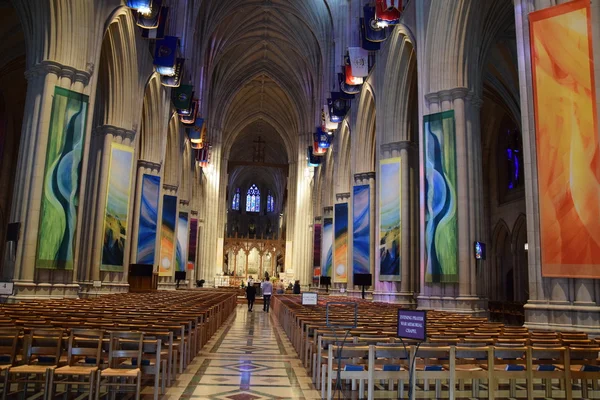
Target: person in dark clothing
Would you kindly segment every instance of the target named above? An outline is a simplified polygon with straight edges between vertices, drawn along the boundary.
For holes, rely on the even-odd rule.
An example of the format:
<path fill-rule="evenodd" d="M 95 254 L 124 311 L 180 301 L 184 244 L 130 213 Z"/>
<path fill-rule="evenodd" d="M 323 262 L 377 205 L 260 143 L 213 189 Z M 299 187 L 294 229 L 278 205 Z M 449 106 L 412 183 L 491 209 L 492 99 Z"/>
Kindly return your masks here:
<path fill-rule="evenodd" d="M 255 301 L 256 293 L 256 289 L 252 281 L 253 280 L 250 280 L 246 289 L 246 295 L 248 302 L 248 312 L 252 312 L 253 305 Z"/>
<path fill-rule="evenodd" d="M 293 287 L 293 294 L 300 294 L 301 292 L 300 283 L 299 285 L 299 280 L 296 280 Z"/>

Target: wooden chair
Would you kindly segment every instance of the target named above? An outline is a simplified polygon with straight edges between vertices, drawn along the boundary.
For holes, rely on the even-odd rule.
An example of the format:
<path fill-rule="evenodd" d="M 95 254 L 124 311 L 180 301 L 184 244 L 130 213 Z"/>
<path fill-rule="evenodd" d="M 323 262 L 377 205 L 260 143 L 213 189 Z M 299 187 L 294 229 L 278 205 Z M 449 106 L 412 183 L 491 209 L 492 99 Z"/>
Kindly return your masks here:
<path fill-rule="evenodd" d="M 341 380 L 345 379 L 349 379 L 353 380 L 352 388 L 354 389 L 354 380 L 359 380 L 359 390 L 358 397 L 361 398 L 364 396 L 364 383 L 369 377 L 367 367 L 365 360 L 368 360 L 369 354 L 369 347 L 349 344 L 342 347 L 333 345 L 329 346 L 328 351 L 326 384 L 327 388 L 327 400 L 332 400 L 333 391 L 332 383 L 334 379 L 341 387 Z"/>
<path fill-rule="evenodd" d="M 99 400 L 101 387 L 104 386 L 108 389 L 115 386 L 121 393 L 123 388 L 135 388 L 135 396 L 136 400 L 140 400 L 141 384 L 141 378 L 142 372 L 141 368 L 143 349 L 143 333 L 135 332 L 120 332 L 116 331 L 110 333 L 109 367 L 100 371 L 97 381 L 95 394 L 96 400 Z M 109 389 L 112 399 L 115 399 L 115 393 Z M 120 378 L 123 382 L 111 382 L 116 378 Z M 131 343 L 136 343 L 135 349 L 132 349 Z M 123 383 L 128 380 L 133 381 L 133 383 Z"/>
<path fill-rule="evenodd" d="M 25 336 L 24 340 L 23 365 L 16 366 L 9 369 L 5 381 L 5 388 L 2 399 L 5 400 L 10 390 L 11 381 L 11 377 L 15 376 L 14 382 L 19 384 L 18 392 L 21 392 L 21 384 L 23 388 L 22 392 L 27 396 L 28 384 L 34 383 L 38 391 L 43 383 L 44 391 L 44 398 L 47 397 L 47 388 L 52 384 L 53 376 L 53 371 L 59 366 L 62 350 L 63 329 L 33 329 L 30 334 Z M 32 375 L 36 375 L 34 380 L 28 379 Z"/>
<path fill-rule="evenodd" d="M 490 361 L 489 374 L 489 398 L 494 400 L 500 379 L 507 379 L 509 382 L 509 397 L 516 397 L 516 382 L 519 378 L 526 382 L 528 400 L 533 400 L 533 381 L 529 379 L 529 372 L 532 368 L 531 349 L 530 347 L 503 345 L 494 347 L 494 358 Z"/>
<path fill-rule="evenodd" d="M 76 329 L 72 329 L 69 336 L 67 365 L 56 369 L 54 372 L 54 377 L 65 377 L 61 380 L 52 382 L 48 389 L 49 397 L 51 399 L 53 395 L 55 384 L 61 384 L 65 385 L 65 396 L 67 399 L 72 385 L 77 385 L 78 393 L 81 385 L 85 386 L 89 386 L 89 400 L 94 399 L 93 394 L 95 386 L 95 380 L 101 361 L 102 345 L 104 336 L 104 332 L 100 330 Z M 81 381 L 87 376 L 88 382 Z M 73 380 L 76 376 L 77 380 Z"/>
<path fill-rule="evenodd" d="M 590 398 L 589 393 L 588 381 L 592 381 L 592 389 L 598 389 L 598 381 L 600 378 L 600 361 L 598 358 L 600 351 L 600 346 L 591 346 L 589 347 L 569 347 L 567 354 L 567 363 L 570 368 L 570 373 L 572 381 L 581 380 L 581 398 Z M 567 365 L 565 365 L 565 369 L 567 369 Z"/>
<path fill-rule="evenodd" d="M 435 398 L 441 398 L 441 380 L 449 380 L 449 398 L 454 399 L 455 381 L 454 375 L 455 365 L 455 350 L 454 346 L 436 346 L 430 343 L 426 343 L 419 347 L 418 351 L 414 348 L 415 353 L 411 357 L 416 358 L 415 369 L 412 377 L 416 380 L 423 379 L 425 392 L 429 390 L 428 379 L 435 379 Z"/>
<path fill-rule="evenodd" d="M 0 371 L 3 375 L 3 386 L 2 391 L 8 391 L 8 372 L 11 367 L 15 365 L 16 361 L 17 349 L 20 330 L 13 328 L 2 328 L 0 331 Z"/>
<path fill-rule="evenodd" d="M 493 348 L 487 345 L 481 346 L 471 346 L 463 344 L 455 348 L 456 353 L 455 356 L 456 360 L 455 367 L 455 378 L 458 382 L 460 392 L 464 392 L 464 383 L 467 379 L 471 381 L 471 397 L 476 398 L 481 398 L 479 393 L 481 380 L 488 380 L 488 373 L 490 362 L 493 356 Z M 470 397 L 459 393 L 456 397 Z"/>
<path fill-rule="evenodd" d="M 410 348 L 406 348 L 402 345 L 397 343 L 390 344 L 386 343 L 382 343 L 369 346 L 368 379 L 368 399 L 374 399 L 374 384 L 376 380 L 388 380 L 388 389 L 393 392 L 395 380 L 398 380 L 398 398 L 404 398 L 404 381 L 408 382 L 410 366 L 409 367 L 410 354 L 407 354 Z"/>
<path fill-rule="evenodd" d="M 545 397 L 549 398 L 553 398 L 552 380 L 557 379 L 560 383 L 560 388 L 565 388 L 565 397 L 570 400 L 572 399 L 572 387 L 570 383 L 570 369 L 568 357 L 566 356 L 567 348 L 563 347 L 543 347 L 535 346 L 531 348 L 532 367 L 529 371 L 529 375 L 528 379 L 542 379 L 545 390 Z"/>

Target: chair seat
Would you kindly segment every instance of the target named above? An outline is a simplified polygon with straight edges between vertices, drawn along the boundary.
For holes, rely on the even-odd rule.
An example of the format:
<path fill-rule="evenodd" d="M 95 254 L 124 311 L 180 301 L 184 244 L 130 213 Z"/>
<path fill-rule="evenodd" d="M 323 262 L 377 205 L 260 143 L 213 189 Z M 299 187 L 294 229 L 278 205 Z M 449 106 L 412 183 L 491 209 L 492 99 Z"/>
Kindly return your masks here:
<path fill-rule="evenodd" d="M 128 369 L 107 368 L 107 369 L 101 371 L 101 376 L 105 376 L 114 377 L 114 376 L 121 377 L 136 377 L 140 372 L 140 368 Z"/>
<path fill-rule="evenodd" d="M 55 365 L 37 365 L 33 364 L 35 365 L 23 365 L 15 367 L 12 367 L 10 370 L 11 373 L 24 373 L 37 374 L 41 374 L 45 373 L 47 369 L 51 369 L 53 370 L 57 368 L 57 366 Z"/>
<path fill-rule="evenodd" d="M 92 372 L 98 371 L 98 367 L 94 366 L 65 366 L 55 370 L 55 374 L 62 375 L 88 375 Z"/>
<path fill-rule="evenodd" d="M 457 364 L 455 368 L 456 371 L 467 372 L 484 371 L 488 369 L 479 365 L 473 364 Z"/>

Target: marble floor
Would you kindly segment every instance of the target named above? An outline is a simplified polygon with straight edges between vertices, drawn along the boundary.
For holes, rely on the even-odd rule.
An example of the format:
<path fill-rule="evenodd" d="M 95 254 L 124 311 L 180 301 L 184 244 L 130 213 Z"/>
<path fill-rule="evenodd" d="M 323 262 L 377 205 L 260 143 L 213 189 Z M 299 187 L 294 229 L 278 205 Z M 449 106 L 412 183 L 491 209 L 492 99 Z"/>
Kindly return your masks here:
<path fill-rule="evenodd" d="M 235 315 L 227 321 L 195 358 L 184 372 L 161 399 L 165 400 L 179 399 L 244 400 L 281 399 L 320 399 L 320 393 L 316 391 L 295 351 L 272 313 L 262 312 L 262 304 L 257 304 L 251 314 L 245 305 L 239 305 Z M 143 390 L 144 399 L 151 398 L 152 389 L 148 387 Z"/>

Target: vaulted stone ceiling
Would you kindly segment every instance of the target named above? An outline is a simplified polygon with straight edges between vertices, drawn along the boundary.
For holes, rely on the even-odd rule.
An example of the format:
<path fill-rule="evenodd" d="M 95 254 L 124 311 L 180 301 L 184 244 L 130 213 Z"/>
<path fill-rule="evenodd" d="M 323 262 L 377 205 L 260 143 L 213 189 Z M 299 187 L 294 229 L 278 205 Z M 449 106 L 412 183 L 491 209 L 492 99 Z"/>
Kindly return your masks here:
<path fill-rule="evenodd" d="M 193 78 L 196 83 L 200 82 L 203 102 L 203 110 L 216 134 L 220 135 L 221 153 L 228 161 L 253 161 L 254 141 L 259 137 L 266 142 L 264 164 L 285 164 L 297 161 L 298 156 L 309 143 L 306 134 L 315 130 L 326 88 L 323 81 L 327 79 L 333 57 L 331 48 L 333 25 L 328 2 L 324 0 L 206 0 L 198 8 L 194 41 L 195 72 Z M 260 177 L 281 189 L 288 173 L 280 168 L 246 166 L 237 166 L 230 171 L 229 187 L 240 184 L 233 179 L 251 179 L 266 174 L 272 176 Z M 236 168 L 244 168 L 249 171 L 235 172 Z"/>

